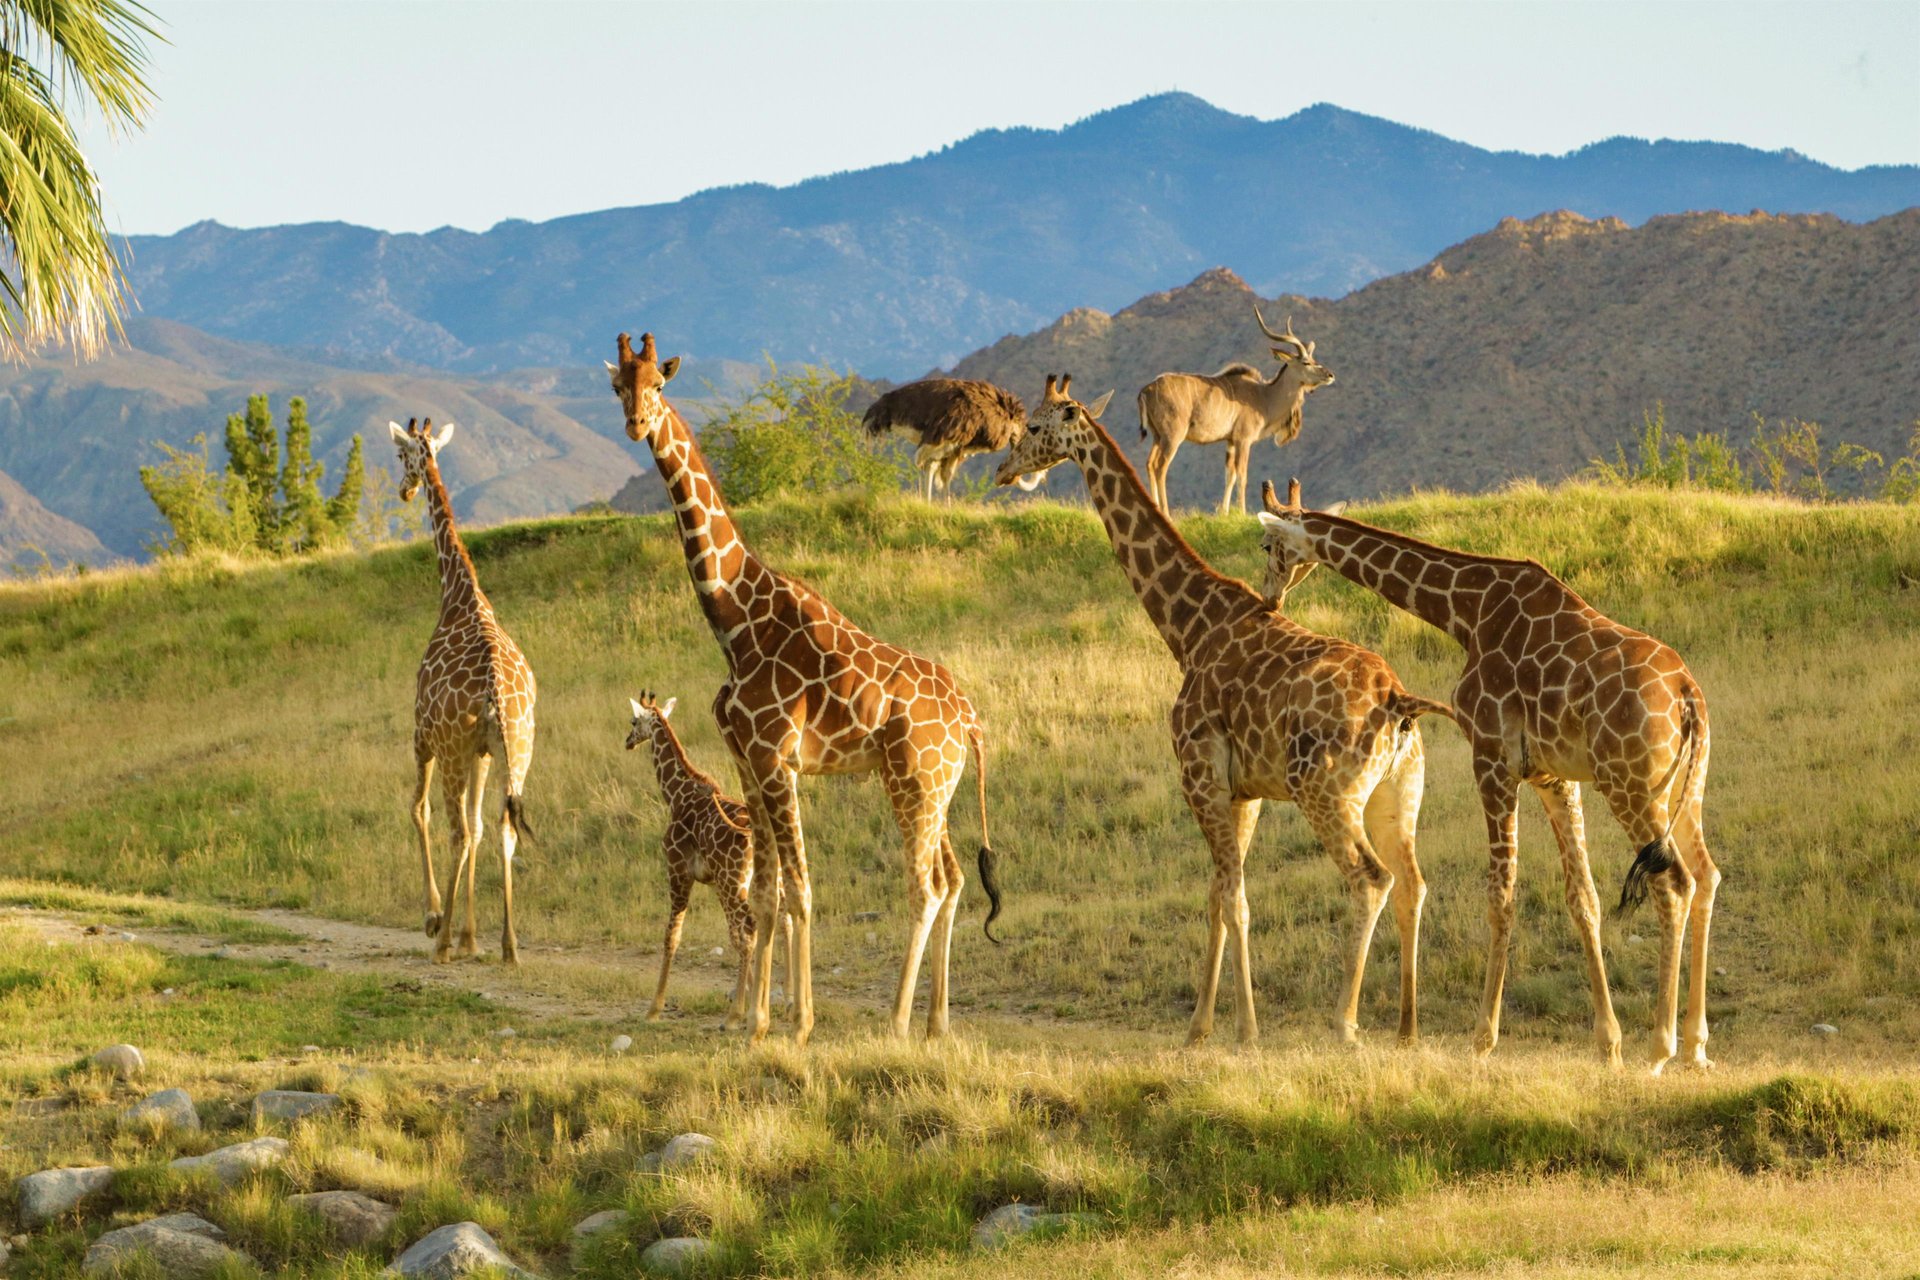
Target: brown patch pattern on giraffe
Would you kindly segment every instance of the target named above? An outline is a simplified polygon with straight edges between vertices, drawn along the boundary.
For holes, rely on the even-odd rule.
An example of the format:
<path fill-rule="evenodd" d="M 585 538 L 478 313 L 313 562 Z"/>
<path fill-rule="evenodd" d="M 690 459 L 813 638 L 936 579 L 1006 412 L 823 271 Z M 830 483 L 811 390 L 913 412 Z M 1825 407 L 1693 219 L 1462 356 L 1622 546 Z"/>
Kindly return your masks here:
<path fill-rule="evenodd" d="M 658 985 L 646 1020 L 657 1020 L 663 1012 L 669 975 L 695 882 L 711 886 L 725 916 L 729 940 L 737 957 L 738 971 L 726 1025 L 733 1028 L 744 1016 L 754 929 L 749 893 L 753 872 L 751 821 L 746 805 L 723 794 L 715 780 L 692 764 L 669 721 L 676 699 L 660 704 L 650 691 L 631 701 L 633 720 L 626 743 L 628 751 L 647 744 L 669 819 L 662 841 L 670 900 Z M 792 982 L 792 925 L 781 916 L 786 928 L 788 983 Z"/>
<path fill-rule="evenodd" d="M 715 695 L 715 719 L 734 759 L 753 824 L 755 865 L 750 894 L 756 926 L 749 1017 L 750 1040 L 763 1040 L 770 1020 L 772 918 L 782 910 L 794 927 L 790 997 L 795 1040 L 804 1045 L 813 1025 L 810 950 L 812 899 L 798 805 L 798 779 L 801 775 L 879 772 L 904 841 L 911 921 L 891 1022 L 895 1034 L 906 1035 L 922 956 L 932 944 L 927 1036 L 939 1037 L 948 1030 L 948 962 L 952 924 L 965 878 L 948 836 L 947 811 L 970 749 L 975 757 L 983 838 L 978 865 L 996 915 L 999 902 L 986 835 L 983 735 L 973 706 L 943 666 L 866 634 L 811 589 L 766 567 L 746 548 L 688 428 L 662 394 L 679 360 L 658 361 L 650 333 L 637 353 L 624 333 L 618 339 L 619 363 L 606 366 L 632 439 L 648 443 L 669 492 L 696 596 L 729 664 L 729 678 Z"/>
<path fill-rule="evenodd" d="M 1244 860 L 1264 799 L 1291 800 L 1311 825 L 1346 883 L 1353 909 L 1345 966 L 1348 979 L 1335 1017 L 1343 1040 L 1357 1039 L 1357 1007 L 1367 954 L 1379 912 L 1392 900 L 1401 939 L 1401 1038 L 1417 1038 L 1417 964 L 1419 917 L 1425 890 L 1414 850 L 1425 768 L 1417 717 L 1450 709 L 1407 693 L 1386 663 L 1371 651 L 1300 628 L 1247 584 L 1215 572 L 1180 536 L 1096 416 L 1108 397 L 1087 408 L 1049 375 L 1042 403 L 996 477 L 999 483 L 1070 459 L 1080 467 L 1124 572 L 1185 675 L 1170 718 L 1183 791 L 1213 857 L 1208 928 L 1189 1043 L 1210 1035 L 1225 945 L 1233 939 L 1236 1029 L 1242 1044 L 1256 1039 Z"/>
<path fill-rule="evenodd" d="M 1603 616 L 1536 562 L 1480 556 L 1449 550 L 1339 516 L 1281 506 L 1267 485 L 1264 541 L 1273 575 L 1318 561 L 1451 635 L 1466 650 L 1467 662 L 1454 695 L 1458 718 L 1472 743 L 1474 769 L 1489 834 L 1489 952 L 1476 1049 L 1484 1057 L 1497 1041 L 1517 876 L 1517 795 L 1523 781 L 1540 797 L 1559 845 L 1568 910 L 1586 957 L 1593 1000 L 1595 1038 L 1610 1062 L 1620 1061 L 1620 1031 L 1611 1003 L 1600 943 L 1600 906 L 1586 850 L 1580 783 L 1594 783 L 1638 850 L 1622 891 L 1622 910 L 1651 893 L 1662 925 L 1651 1069 L 1656 1075 L 1675 1055 L 1679 957 L 1689 919 L 1693 927 L 1684 1060 L 1708 1068 L 1705 986 L 1712 907 L 1720 877 L 1704 840 L 1701 817 L 1711 744 L 1704 696 L 1680 656 L 1665 644 Z"/>
<path fill-rule="evenodd" d="M 498 622 L 455 527 L 451 504 L 435 459 L 456 430 L 452 422 L 433 433 L 431 420 L 389 426 L 404 471 L 401 498 L 408 502 L 423 485 L 427 488 L 441 588 L 440 613 L 417 676 L 414 744 L 417 778 L 413 815 L 418 836 L 424 884 L 424 928 L 435 941 L 434 961 L 477 955 L 474 885 L 483 826 L 481 805 L 494 755 L 506 760 L 505 799 L 501 829 L 504 914 L 501 941 L 502 961 L 518 963 L 514 925 L 512 861 L 519 836 L 529 834 L 521 812 L 522 785 L 533 755 L 536 685 L 530 665 Z M 430 834 L 430 786 L 437 765 L 441 772 L 454 864 L 444 911 L 432 864 Z M 466 910 L 456 952 L 452 937 L 454 905 L 464 879 Z"/>

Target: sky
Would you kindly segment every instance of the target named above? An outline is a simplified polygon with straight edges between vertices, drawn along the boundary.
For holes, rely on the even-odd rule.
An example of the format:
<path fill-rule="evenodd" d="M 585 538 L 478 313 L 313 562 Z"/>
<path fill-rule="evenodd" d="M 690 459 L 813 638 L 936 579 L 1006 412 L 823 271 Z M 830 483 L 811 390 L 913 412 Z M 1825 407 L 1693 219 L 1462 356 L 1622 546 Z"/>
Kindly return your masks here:
<path fill-rule="evenodd" d="M 569 0 L 148 0 L 168 42 L 153 48 L 149 80 L 159 100 L 145 132 L 115 138 L 87 119 L 81 135 L 102 176 L 110 227 L 125 234 L 168 233 L 205 218 L 244 227 L 333 219 L 395 231 L 468 228 L 677 199 L 708 187 L 751 181 L 776 183 L 911 158 L 990 127 L 1056 127 L 1149 94 L 1179 88 L 1234 112 L 1274 120 L 1322 100 L 1492 149 L 1558 153 L 1613 135 L 1738 142 L 1767 150 L 1790 148 L 1837 167 L 1920 162 L 1920 0 L 1663 0 L 1474 0 L 1173 3 L 1096 0 L 783 2 L 574 3 Z"/>

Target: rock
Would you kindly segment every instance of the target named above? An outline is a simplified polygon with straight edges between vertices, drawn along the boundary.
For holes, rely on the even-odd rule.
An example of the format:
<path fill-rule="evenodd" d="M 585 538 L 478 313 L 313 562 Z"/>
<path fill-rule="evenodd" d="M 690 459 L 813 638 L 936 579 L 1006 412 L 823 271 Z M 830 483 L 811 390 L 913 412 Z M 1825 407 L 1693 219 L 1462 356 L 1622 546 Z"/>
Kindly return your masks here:
<path fill-rule="evenodd" d="M 623 1053 L 630 1049 L 633 1043 L 632 1037 L 622 1033 L 613 1039 L 610 1046 L 613 1053 Z"/>
<path fill-rule="evenodd" d="M 23 1118 L 43 1118 L 59 1114 L 67 1110 L 70 1105 L 68 1099 L 61 1097 L 45 1097 L 19 1100 L 15 1105 L 15 1114 Z"/>
<path fill-rule="evenodd" d="M 1728 971 L 1724 966 L 1720 967 L 1716 967 L 1714 970 L 1715 975 L 1722 977 L 1726 976 Z"/>
<path fill-rule="evenodd" d="M 343 1101 L 338 1094 L 284 1090 L 269 1090 L 256 1095 L 252 1105 L 252 1117 L 256 1125 L 271 1120 L 292 1121 L 323 1114 L 336 1108 Z"/>
<path fill-rule="evenodd" d="M 717 1154 L 718 1143 L 707 1135 L 696 1133 L 684 1133 L 670 1140 L 660 1153 L 660 1169 L 667 1170 L 693 1164 Z"/>
<path fill-rule="evenodd" d="M 972 1232 L 972 1242 L 977 1249 L 990 1250 L 999 1248 L 1016 1238 L 1029 1235 L 1045 1236 L 1060 1234 L 1076 1228 L 1090 1228 L 1098 1226 L 1101 1220 L 1096 1215 L 1083 1213 L 1050 1213 L 1029 1205 L 1014 1203 L 999 1207 L 977 1223 Z"/>
<path fill-rule="evenodd" d="M 0 1272 L 3 1272 L 7 1267 L 10 1261 L 11 1249 L 7 1241 L 0 1238 Z"/>
<path fill-rule="evenodd" d="M 138 1047 L 126 1044 L 116 1044 L 104 1048 L 93 1055 L 91 1062 L 108 1070 L 118 1078 L 123 1080 L 130 1079 L 142 1073 L 145 1066 L 143 1057 Z"/>
<path fill-rule="evenodd" d="M 287 1157 L 289 1145 L 285 1139 L 269 1136 L 231 1145 L 200 1156 L 178 1158 L 170 1162 L 170 1168 L 182 1173 L 209 1172 L 226 1185 L 233 1185 L 245 1179 L 249 1174 L 275 1166 Z"/>
<path fill-rule="evenodd" d="M 300 1047 L 300 1053 L 304 1055 L 315 1055 L 323 1052 L 321 1046 L 311 1044 L 307 1044 Z"/>
<path fill-rule="evenodd" d="M 516 1280 L 538 1280 L 531 1273 L 514 1265 L 483 1228 L 471 1221 L 441 1227 L 426 1235 L 400 1255 L 383 1274 L 427 1277 L 431 1280 L 456 1280 L 491 1267 Z"/>
<path fill-rule="evenodd" d="M 151 1095 L 123 1111 L 120 1118 L 122 1126 L 146 1128 L 156 1130 L 172 1128 L 188 1131 L 198 1131 L 202 1126 L 189 1094 L 184 1089 L 172 1088 Z"/>
<path fill-rule="evenodd" d="M 673 1237 L 656 1240 L 641 1253 L 640 1264 L 643 1274 L 673 1276 L 684 1274 L 716 1251 L 711 1242 L 695 1237 Z"/>
<path fill-rule="evenodd" d="M 88 1275 L 108 1274 L 139 1252 L 150 1258 L 165 1276 L 186 1278 L 208 1276 L 232 1261 L 250 1261 L 222 1242 L 226 1234 L 217 1226 L 193 1214 L 177 1213 L 111 1231 L 98 1238 L 86 1253 L 81 1269 Z"/>
<path fill-rule="evenodd" d="M 1834 1025 L 1826 1023 L 1815 1023 L 1810 1030 L 1816 1035 L 1823 1037 L 1830 1037 L 1839 1035 L 1839 1029 Z"/>
<path fill-rule="evenodd" d="M 656 1151 L 643 1154 L 636 1162 L 636 1172 L 648 1174 L 657 1174 L 661 1172 L 662 1158 L 661 1152 Z"/>
<path fill-rule="evenodd" d="M 1629 934 L 1627 940 L 1631 944 L 1640 945 L 1644 940 L 1641 935 L 1635 934 Z"/>
<path fill-rule="evenodd" d="M 232 948 L 228 946 L 220 946 L 211 953 L 213 958 L 223 960 L 234 959 L 236 954 Z"/>
<path fill-rule="evenodd" d="M 503 1027 L 494 1031 L 492 1035 L 496 1038 L 505 1040 L 513 1038 L 518 1034 L 513 1027 Z"/>
<path fill-rule="evenodd" d="M 123 931 L 118 934 L 119 941 L 130 942 L 136 941 L 136 935 L 131 932 Z"/>
<path fill-rule="evenodd" d="M 576 1242 L 582 1241 L 600 1233 L 622 1225 L 632 1217 L 627 1210 L 614 1209 L 598 1212 L 584 1219 L 573 1228 L 572 1234 Z"/>
<path fill-rule="evenodd" d="M 880 911 L 869 910 L 854 913 L 852 919 L 856 922 L 866 923 L 879 921 L 882 915 Z"/>
<path fill-rule="evenodd" d="M 711 951 L 711 955 L 717 958 L 725 956 L 725 948 L 716 946 Z"/>
<path fill-rule="evenodd" d="M 287 1204 L 326 1220 L 340 1243 L 349 1248 L 359 1248 L 371 1244 L 387 1234 L 398 1214 L 395 1207 L 353 1190 L 334 1190 L 289 1196 Z"/>
<path fill-rule="evenodd" d="M 68 1167 L 42 1171 L 17 1179 L 16 1186 L 18 1220 L 23 1227 L 32 1229 L 56 1218 L 89 1198 L 106 1190 L 113 1180 L 114 1172 L 110 1166 Z"/>

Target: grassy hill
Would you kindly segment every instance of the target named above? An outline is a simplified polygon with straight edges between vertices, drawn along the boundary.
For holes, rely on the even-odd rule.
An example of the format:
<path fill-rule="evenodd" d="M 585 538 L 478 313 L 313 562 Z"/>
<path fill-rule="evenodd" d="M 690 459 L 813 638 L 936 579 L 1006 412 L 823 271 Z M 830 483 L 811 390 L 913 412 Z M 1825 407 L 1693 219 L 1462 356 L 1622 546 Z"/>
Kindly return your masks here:
<path fill-rule="evenodd" d="M 966 1259 L 967 1225 L 1007 1198 L 1098 1215 L 1093 1237 L 1044 1247 L 1089 1275 L 1409 1272 L 1746 1275 L 1910 1268 L 1920 1241 L 1896 1205 L 1920 1183 L 1920 1103 L 1910 1052 L 1920 1033 L 1920 729 L 1920 512 L 1570 487 L 1410 499 L 1361 510 L 1362 518 L 1455 546 L 1540 558 L 1600 608 L 1677 646 L 1706 688 L 1716 732 L 1707 834 L 1726 876 L 1714 927 L 1713 1077 L 1611 1077 L 1590 1058 L 1585 984 L 1544 819 L 1523 806 L 1521 893 L 1505 1038 L 1490 1068 L 1472 1069 L 1468 1049 L 1485 945 L 1483 831 L 1459 734 L 1433 724 L 1420 853 L 1430 888 L 1420 1051 L 1393 1049 L 1395 938 L 1376 937 L 1357 1053 L 1335 1049 L 1329 1026 L 1346 898 L 1297 813 L 1270 805 L 1248 861 L 1262 1049 L 1179 1054 L 1203 932 L 1207 857 L 1176 788 L 1164 719 L 1178 680 L 1088 511 L 1052 505 L 932 510 L 912 502 L 783 504 L 742 515 L 753 544 L 876 632 L 947 662 L 979 705 L 989 732 L 989 795 L 1008 906 L 1001 949 L 982 940 L 974 886 L 954 938 L 956 1046 L 934 1052 L 871 1042 L 898 959 L 902 894 L 896 834 L 872 780 L 810 780 L 804 787 L 822 1005 L 815 1048 L 746 1052 L 688 1017 L 637 1027 L 652 985 L 635 981 L 625 1004 L 642 1056 L 609 1064 L 606 1021 L 559 1012 L 502 1043 L 483 1005 L 296 965 L 260 968 L 131 948 L 112 963 L 45 946 L 0 919 L 0 1099 L 53 1093 L 100 1109 L 113 1090 L 69 1062 L 135 1020 L 168 1076 L 232 1117 L 251 1088 L 348 1084 L 350 1114 L 301 1132 L 288 1170 L 229 1196 L 169 1180 L 161 1158 L 215 1140 L 113 1138 L 111 1123 L 0 1120 L 0 1175 L 114 1154 L 142 1170 L 122 1209 L 194 1207 L 290 1275 L 368 1275 L 373 1263 L 326 1264 L 277 1196 L 374 1175 L 406 1202 L 405 1230 L 475 1216 L 550 1275 L 626 1275 L 646 1241 L 690 1227 L 723 1243 L 725 1274 L 994 1274 L 1007 1260 Z M 411 545 L 290 565 L 183 563 L 0 587 L 0 877 L 0 900 L 107 905 L 74 887 L 147 895 L 145 928 L 265 903 L 414 929 L 420 910 L 409 820 L 412 677 L 437 605 L 429 548 Z M 478 572 L 541 679 L 540 734 L 526 799 L 539 839 L 516 881 L 529 979 L 580 1003 L 547 948 L 654 947 L 665 919 L 660 807 L 645 760 L 622 752 L 629 692 L 646 685 L 681 698 L 680 728 L 696 761 L 728 776 L 704 705 L 723 674 L 665 519 L 608 517 L 518 523 L 471 536 Z M 1375 646 L 1419 693 L 1447 697 L 1459 658 L 1449 641 L 1325 573 L 1295 597 L 1303 622 Z M 1604 937 L 1630 1063 L 1641 1055 L 1655 961 L 1650 919 L 1607 920 Z M 631 1173 L 636 1155 L 686 1127 L 722 1137 L 726 1166 L 667 1180 Z M 1227 572 L 1258 574 L 1254 522 L 1194 517 L 1183 528 Z M 584 1213 L 619 1204 L 637 1217 L 569 1271 L 567 1228 Z M 1596 808 L 1588 824 L 1597 878 L 1609 900 L 1632 854 Z M 37 1240 L 22 1275 L 63 1275 L 98 1224 Z M 699 896 L 682 956 L 723 941 L 718 910 Z M 289 1063 L 307 1038 L 340 1037 L 339 1066 Z M 496 869 L 483 861 L 483 942 L 498 924 Z M 710 1020 L 715 1003 L 683 992 L 676 1004 Z M 955 841 L 975 839 L 970 805 L 960 804 Z"/>

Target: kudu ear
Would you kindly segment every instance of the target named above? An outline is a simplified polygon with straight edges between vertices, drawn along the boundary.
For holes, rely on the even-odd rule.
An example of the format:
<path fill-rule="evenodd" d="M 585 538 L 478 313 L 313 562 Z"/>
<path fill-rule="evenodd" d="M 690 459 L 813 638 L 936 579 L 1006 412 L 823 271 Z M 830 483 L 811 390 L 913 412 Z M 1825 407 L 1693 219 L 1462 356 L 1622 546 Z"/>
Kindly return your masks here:
<path fill-rule="evenodd" d="M 1099 397 L 1087 410 L 1090 417 L 1097 419 L 1101 417 L 1114 395 L 1114 390 L 1110 389 L 1107 393 Z"/>
<path fill-rule="evenodd" d="M 681 356 L 676 356 L 670 358 L 659 366 L 663 382 L 671 381 L 676 374 L 681 362 Z"/>
<path fill-rule="evenodd" d="M 660 708 L 660 714 L 663 720 L 670 718 L 677 703 L 677 697 L 670 697 Z"/>

